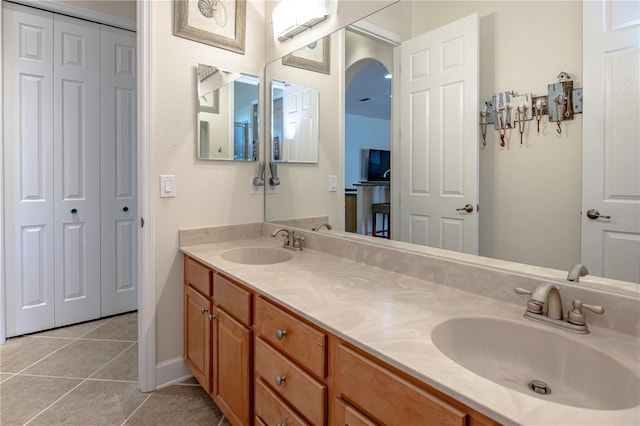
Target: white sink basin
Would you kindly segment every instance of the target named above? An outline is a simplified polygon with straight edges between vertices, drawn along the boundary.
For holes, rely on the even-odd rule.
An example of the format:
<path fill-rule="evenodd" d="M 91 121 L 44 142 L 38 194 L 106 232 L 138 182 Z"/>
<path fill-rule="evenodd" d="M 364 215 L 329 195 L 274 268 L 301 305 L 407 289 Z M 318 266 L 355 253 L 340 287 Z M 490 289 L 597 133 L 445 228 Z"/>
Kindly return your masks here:
<path fill-rule="evenodd" d="M 232 249 L 224 252 L 220 255 L 223 259 L 231 262 L 240 264 L 261 265 L 274 264 L 284 262 L 291 259 L 293 256 L 288 252 L 282 249 L 265 247 L 244 247 L 242 248 Z"/>
<path fill-rule="evenodd" d="M 582 408 L 605 410 L 619 410 L 637 406 L 640 402 L 640 379 L 635 371 L 622 365 L 604 352 L 579 341 L 581 336 L 577 337 L 561 331 L 547 330 L 513 321 L 477 317 L 452 319 L 436 326 L 432 332 L 432 339 L 437 348 L 453 361 L 476 374 L 508 388 L 552 402 Z M 550 394 L 541 394 L 529 389 L 531 380 L 540 380 L 550 388 Z"/>

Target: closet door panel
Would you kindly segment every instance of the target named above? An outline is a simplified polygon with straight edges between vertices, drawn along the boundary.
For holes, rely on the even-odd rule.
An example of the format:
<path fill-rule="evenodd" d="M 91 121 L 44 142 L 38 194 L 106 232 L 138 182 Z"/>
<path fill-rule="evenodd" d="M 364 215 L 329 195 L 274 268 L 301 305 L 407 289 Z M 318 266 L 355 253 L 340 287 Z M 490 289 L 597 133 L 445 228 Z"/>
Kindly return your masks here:
<path fill-rule="evenodd" d="M 99 40 L 99 25 L 61 15 L 54 15 L 54 95 L 53 99 L 54 117 L 54 128 L 55 244 L 55 283 L 56 289 L 55 326 L 61 326 L 100 317 L 100 247 L 97 243 L 100 239 L 100 116 L 99 111 L 101 106 L 99 80 L 100 71 Z"/>
<path fill-rule="evenodd" d="M 12 102 L 4 101 L 4 207 L 5 227 L 6 331 L 8 337 L 54 327 L 54 224 L 53 205 L 54 199 L 53 176 L 53 116 L 50 102 L 53 96 L 53 74 L 51 65 L 53 57 L 53 14 L 3 2 L 3 98 Z"/>
<path fill-rule="evenodd" d="M 101 309 L 103 315 L 111 315 L 137 309 L 137 239 L 139 229 L 137 225 L 136 120 L 136 103 L 135 34 L 128 31 L 102 26 L 101 31 L 101 103 L 105 106 L 101 111 L 101 133 L 102 137 L 101 150 L 102 169 L 101 184 L 102 211 L 101 226 L 101 259 L 102 265 L 101 276 L 102 288 Z"/>

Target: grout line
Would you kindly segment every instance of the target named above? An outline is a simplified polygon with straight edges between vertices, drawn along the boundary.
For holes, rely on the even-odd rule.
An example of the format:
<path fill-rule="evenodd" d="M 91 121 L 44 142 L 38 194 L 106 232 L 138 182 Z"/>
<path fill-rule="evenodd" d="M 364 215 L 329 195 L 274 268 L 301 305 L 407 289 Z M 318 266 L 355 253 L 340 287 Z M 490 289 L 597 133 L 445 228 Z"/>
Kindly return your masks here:
<path fill-rule="evenodd" d="M 119 357 L 121 356 L 130 349 L 137 343 L 133 342 L 127 347 L 109 361 L 101 367 L 99 368 L 91 374 L 88 378 L 90 379 L 98 373 L 109 365 Z"/>
<path fill-rule="evenodd" d="M 12 377 L 16 376 L 25 377 L 49 378 L 52 379 L 64 379 L 85 381 L 104 382 L 127 383 L 137 383 L 137 381 L 130 380 L 112 379 L 108 379 L 85 377 L 81 377 L 59 376 L 43 375 L 31 374 L 14 374 Z"/>
<path fill-rule="evenodd" d="M 30 423 L 45 412 L 72 392 L 84 383 L 87 379 L 83 380 L 63 395 L 45 408 L 38 413 L 32 418 L 23 425 L 24 426 L 28 425 Z"/>
<path fill-rule="evenodd" d="M 223 415 L 218 424 L 217 425 L 217 426 L 221 426 L 223 423 L 225 419 L 225 416 Z"/>
<path fill-rule="evenodd" d="M 144 401 L 142 401 L 134 411 L 121 423 L 121 426 L 125 425 L 137 412 L 151 397 L 153 395 L 152 391 L 147 397 Z"/>

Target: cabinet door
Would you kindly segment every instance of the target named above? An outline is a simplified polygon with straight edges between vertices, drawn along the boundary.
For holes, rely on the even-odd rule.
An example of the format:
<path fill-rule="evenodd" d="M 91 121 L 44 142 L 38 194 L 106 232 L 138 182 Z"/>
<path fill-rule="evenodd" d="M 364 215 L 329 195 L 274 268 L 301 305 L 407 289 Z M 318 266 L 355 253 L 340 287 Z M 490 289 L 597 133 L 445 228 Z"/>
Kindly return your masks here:
<path fill-rule="evenodd" d="M 189 286 L 185 286 L 184 313 L 184 359 L 185 363 L 194 376 L 206 391 L 210 393 L 213 373 L 212 366 L 212 317 L 210 314 L 212 306 L 210 300 L 205 297 Z"/>
<path fill-rule="evenodd" d="M 335 424 L 338 424 L 346 426 L 377 426 L 378 424 L 353 407 L 348 404 L 343 400 L 339 398 L 336 398 L 334 404 L 335 412 L 335 416 L 334 420 Z"/>
<path fill-rule="evenodd" d="M 252 340 L 251 331 L 235 320 L 221 309 L 216 309 L 215 314 L 215 360 L 217 373 L 214 379 L 213 399 L 233 425 L 249 425 L 251 420 L 251 392 Z"/>

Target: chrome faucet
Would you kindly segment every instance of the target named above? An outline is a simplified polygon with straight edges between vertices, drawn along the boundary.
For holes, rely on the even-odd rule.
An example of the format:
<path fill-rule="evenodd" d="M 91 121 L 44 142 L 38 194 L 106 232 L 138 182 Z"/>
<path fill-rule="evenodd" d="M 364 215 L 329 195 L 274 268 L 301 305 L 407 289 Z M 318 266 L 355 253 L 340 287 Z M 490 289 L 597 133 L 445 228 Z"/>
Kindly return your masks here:
<path fill-rule="evenodd" d="M 580 264 L 575 264 L 569 271 L 567 278 L 568 281 L 574 282 L 578 283 L 581 276 L 585 276 L 590 273 L 589 272 L 587 268 L 582 264 L 578 263 Z"/>
<path fill-rule="evenodd" d="M 567 318 L 563 318 L 563 311 L 562 302 L 558 286 L 551 283 L 544 283 L 537 286 L 533 292 L 522 288 L 514 288 L 515 292 L 519 294 L 526 294 L 532 296 L 527 303 L 527 307 L 524 313 L 525 318 L 577 333 L 585 334 L 589 332 L 586 322 L 585 316 L 582 312 L 582 307 L 595 313 L 600 314 L 604 313 L 604 308 L 596 305 L 588 305 L 579 300 L 572 301 L 572 310 L 568 312 Z"/>
<path fill-rule="evenodd" d="M 311 229 L 316 232 L 317 232 L 324 227 L 328 230 L 331 230 L 332 228 L 332 226 L 331 225 L 327 223 L 323 223 L 318 225 Z"/>
<path fill-rule="evenodd" d="M 277 235 L 281 233 L 287 234 L 283 240 L 283 247 L 289 249 L 295 250 L 302 251 L 302 244 L 305 240 L 304 236 L 299 236 L 295 235 L 295 231 L 290 231 L 284 228 L 279 228 L 271 233 L 271 237 L 277 237 Z"/>
<path fill-rule="evenodd" d="M 383 174 L 382 177 L 386 179 L 391 171 L 391 169 L 386 170 Z"/>

